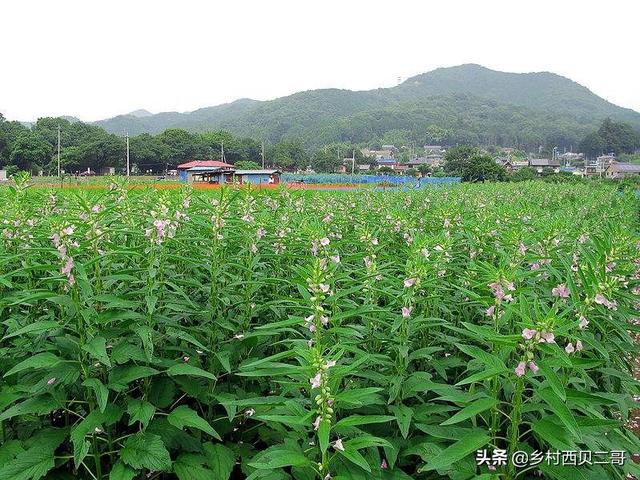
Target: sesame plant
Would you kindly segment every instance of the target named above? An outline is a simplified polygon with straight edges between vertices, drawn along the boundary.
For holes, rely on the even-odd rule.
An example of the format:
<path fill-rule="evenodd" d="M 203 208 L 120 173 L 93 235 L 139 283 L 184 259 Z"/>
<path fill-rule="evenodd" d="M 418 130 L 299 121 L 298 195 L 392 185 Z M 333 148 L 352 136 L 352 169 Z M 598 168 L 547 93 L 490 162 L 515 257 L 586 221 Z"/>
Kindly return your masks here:
<path fill-rule="evenodd" d="M 640 288 L 637 198 L 604 184 L 557 185 L 541 183 L 454 185 L 411 191 L 373 191 L 314 192 L 236 188 L 203 191 L 131 188 L 119 181 L 104 189 L 31 189 L 27 178 L 18 178 L 14 187 L 0 189 L 0 480 L 83 479 L 275 480 L 410 479 L 626 478 L 640 473 L 630 458 L 640 445 L 629 424 L 639 391 L 632 367 L 638 354 L 634 338 Z M 586 461 L 562 466 L 548 460 L 549 453 L 568 452 L 623 452 L 623 464 Z M 538 459 L 519 466 L 480 455 L 487 451 Z"/>

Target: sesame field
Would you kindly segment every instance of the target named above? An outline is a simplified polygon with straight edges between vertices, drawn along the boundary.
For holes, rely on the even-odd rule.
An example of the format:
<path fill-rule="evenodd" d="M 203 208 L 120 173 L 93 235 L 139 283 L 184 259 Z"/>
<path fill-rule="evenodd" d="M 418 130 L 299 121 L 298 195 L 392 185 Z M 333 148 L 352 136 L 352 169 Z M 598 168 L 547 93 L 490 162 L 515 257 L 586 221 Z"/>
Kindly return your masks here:
<path fill-rule="evenodd" d="M 640 390 L 633 376 L 640 282 L 638 198 L 611 185 L 530 183 L 445 185 L 410 191 L 359 189 L 333 192 L 272 189 L 223 188 L 215 190 L 128 188 L 121 182 L 104 189 L 31 189 L 24 183 L 0 189 L 0 480 L 77 479 L 281 480 L 526 479 L 623 479 L 640 473 L 632 458 L 640 443 L 630 424 Z"/>

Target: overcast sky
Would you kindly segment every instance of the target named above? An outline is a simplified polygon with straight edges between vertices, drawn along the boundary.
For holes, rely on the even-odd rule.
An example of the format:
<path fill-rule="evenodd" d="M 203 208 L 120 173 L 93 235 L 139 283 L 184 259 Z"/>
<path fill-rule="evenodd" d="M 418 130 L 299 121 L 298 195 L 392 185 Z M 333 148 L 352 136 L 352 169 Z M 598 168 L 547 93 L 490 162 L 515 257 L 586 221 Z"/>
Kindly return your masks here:
<path fill-rule="evenodd" d="M 42 116 L 72 115 L 89 122 L 142 108 L 152 111 L 187 111 L 243 98 L 270 99 L 303 90 L 327 87 L 366 89 L 395 85 L 399 79 L 441 67 L 475 62 L 497 70 L 518 72 L 550 71 L 572 78 L 613 103 L 640 111 L 640 63 L 638 59 L 640 4 L 637 0 L 608 0 L 604 2 L 561 0 L 432 0 L 428 1 L 280 0 L 178 1 L 148 0 L 1 0 L 0 110 L 8 119 L 33 120 Z"/>

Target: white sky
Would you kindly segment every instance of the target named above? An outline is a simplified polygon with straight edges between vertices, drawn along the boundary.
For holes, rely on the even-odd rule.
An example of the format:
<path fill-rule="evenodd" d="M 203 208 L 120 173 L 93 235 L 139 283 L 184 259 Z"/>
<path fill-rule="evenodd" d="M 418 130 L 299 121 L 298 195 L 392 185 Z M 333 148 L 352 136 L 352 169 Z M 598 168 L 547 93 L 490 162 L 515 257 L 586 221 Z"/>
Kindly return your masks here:
<path fill-rule="evenodd" d="M 329 87 L 364 89 L 396 85 L 398 76 L 404 78 L 443 66 L 478 63 L 494 69 L 513 72 L 552 71 L 575 80 L 611 102 L 640 111 L 640 63 L 638 59 L 640 4 L 637 0 L 578 1 L 570 0 L 392 0 L 305 0 L 230 0 L 216 1 L 180 0 L 0 0 L 0 110 L 8 119 L 33 120 L 42 116 L 72 115 L 88 122 L 143 108 L 153 111 L 186 111 L 243 98 L 270 99 L 302 90 Z"/>

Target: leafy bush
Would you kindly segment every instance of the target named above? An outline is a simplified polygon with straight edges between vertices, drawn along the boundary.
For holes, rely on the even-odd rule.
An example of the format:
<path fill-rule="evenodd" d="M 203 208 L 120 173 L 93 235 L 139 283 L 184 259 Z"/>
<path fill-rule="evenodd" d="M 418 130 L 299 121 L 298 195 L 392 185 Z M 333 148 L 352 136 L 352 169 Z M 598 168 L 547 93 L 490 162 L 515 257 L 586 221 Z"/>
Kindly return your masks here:
<path fill-rule="evenodd" d="M 639 450 L 638 438 L 624 427 L 638 390 L 630 369 L 637 350 L 632 338 L 638 289 L 637 199 L 606 185 L 559 185 L 531 182 L 518 184 L 461 185 L 416 191 L 301 192 L 230 189 L 211 191 L 132 189 L 117 184 L 108 190 L 49 191 L 18 186 L 0 191 L 0 351 L 3 361 L 0 367 L 0 479 L 22 480 L 46 478 L 311 479 L 422 479 L 517 478 L 513 466 L 476 466 L 476 449 L 534 450 Z M 535 468 L 546 478 L 621 478 L 639 470 L 629 460 L 624 466 L 592 465 L 559 468 L 543 462 Z"/>

